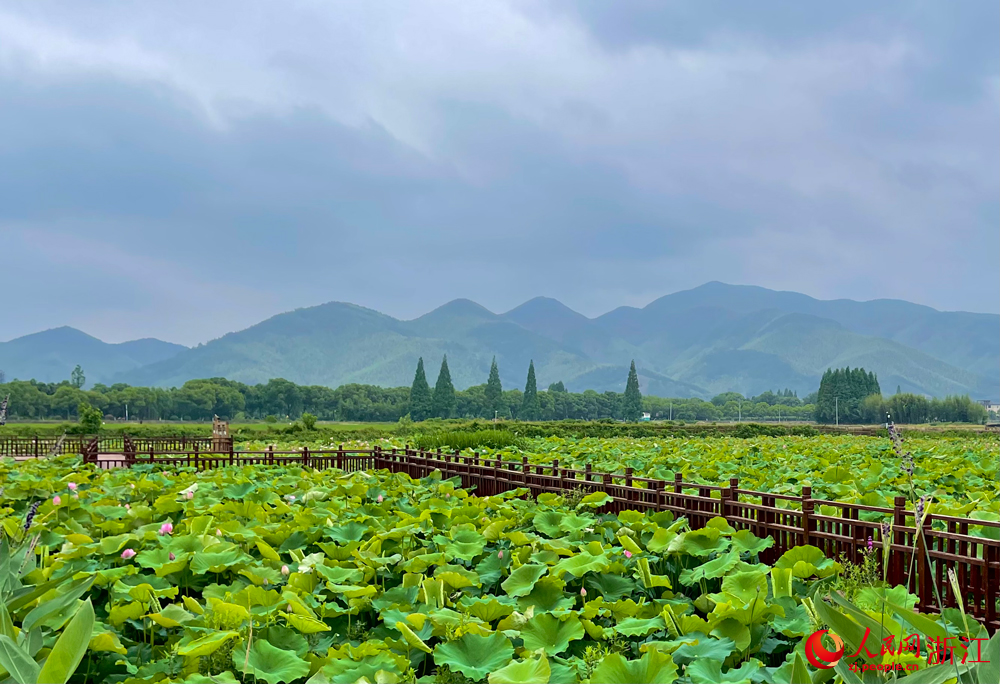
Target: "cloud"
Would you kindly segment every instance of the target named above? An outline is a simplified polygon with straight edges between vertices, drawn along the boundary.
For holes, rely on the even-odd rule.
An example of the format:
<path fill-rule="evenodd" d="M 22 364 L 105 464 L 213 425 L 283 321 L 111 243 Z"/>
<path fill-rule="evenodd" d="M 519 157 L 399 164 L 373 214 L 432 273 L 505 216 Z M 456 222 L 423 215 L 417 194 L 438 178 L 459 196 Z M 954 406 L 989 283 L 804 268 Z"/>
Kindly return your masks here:
<path fill-rule="evenodd" d="M 219 3 L 123 4 L 21 3 L 0 9 L 0 232 L 18 274 L 45 271 L 47 284 L 19 300 L 0 323 L 0 339 L 68 322 L 110 341 L 151 334 L 193 344 L 290 308 L 343 299 L 408 318 L 461 295 L 502 311 L 538 294 L 551 295 L 590 315 L 711 280 L 754 283 L 828 297 L 902 297 L 945 308 L 996 311 L 996 264 L 998 101 L 997 37 L 983 28 L 997 11 L 988 4 L 941 9 L 935 4 L 824 6 L 821 16 L 784 3 L 765 3 L 751 13 L 712 3 L 619 3 L 610 15 L 603 3 L 455 3 L 384 5 L 369 3 Z M 98 291 L 112 284 L 137 296 L 51 305 L 70 283 Z M 67 250 L 113 255 L 67 272 Z M 51 238 L 61 246 L 53 253 L 37 248 Z"/>

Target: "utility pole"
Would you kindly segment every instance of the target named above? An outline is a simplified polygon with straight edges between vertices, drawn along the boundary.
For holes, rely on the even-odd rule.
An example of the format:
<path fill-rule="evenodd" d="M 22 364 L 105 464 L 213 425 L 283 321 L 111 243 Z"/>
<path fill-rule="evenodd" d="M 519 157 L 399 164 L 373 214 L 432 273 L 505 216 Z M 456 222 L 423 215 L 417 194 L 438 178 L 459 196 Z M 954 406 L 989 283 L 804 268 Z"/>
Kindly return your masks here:
<path fill-rule="evenodd" d="M 670 418 L 669 418 L 672 422 L 672 402 L 670 402 L 670 413 L 669 411 Z"/>
<path fill-rule="evenodd" d="M 124 406 L 125 412 L 125 421 L 128 422 L 128 411 L 127 402 Z"/>
<path fill-rule="evenodd" d="M 740 423 L 742 422 L 741 405 L 741 400 L 742 399 L 738 400 L 738 422 Z"/>
<path fill-rule="evenodd" d="M 835 396 L 835 406 L 836 424 L 839 428 L 839 397 Z"/>

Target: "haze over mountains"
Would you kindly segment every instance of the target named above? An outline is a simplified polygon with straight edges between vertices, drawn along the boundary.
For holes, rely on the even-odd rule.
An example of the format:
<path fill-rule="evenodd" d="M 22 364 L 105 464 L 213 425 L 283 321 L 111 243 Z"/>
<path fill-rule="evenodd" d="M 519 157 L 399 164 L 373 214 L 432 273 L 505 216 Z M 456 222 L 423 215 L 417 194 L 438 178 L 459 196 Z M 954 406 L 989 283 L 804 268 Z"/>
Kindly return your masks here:
<path fill-rule="evenodd" d="M 661 396 L 710 396 L 730 389 L 747 395 L 788 387 L 803 395 L 815 390 L 826 367 L 861 366 L 876 372 L 885 395 L 900 389 L 927 395 L 968 394 L 975 398 L 999 398 L 1000 379 L 1000 315 L 941 311 L 899 300 L 817 300 L 802 294 L 712 282 L 697 288 L 661 297 L 643 308 L 621 307 L 591 320 L 553 299 L 538 297 L 500 315 L 468 300 L 454 300 L 414 320 L 404 321 L 352 304 L 334 302 L 277 315 L 256 325 L 190 349 L 157 340 L 142 340 L 111 345 L 71 328 L 58 328 L 0 344 L 0 366 L 9 378 L 62 381 L 79 362 L 92 382 L 176 387 L 193 378 L 223 377 L 252 384 L 280 377 L 302 384 L 338 385 L 357 382 L 388 386 L 410 385 L 417 357 L 423 355 L 432 385 L 442 354 L 447 354 L 454 384 L 459 388 L 485 382 L 492 357 L 496 355 L 505 388 L 523 387 L 528 361 L 534 359 L 540 388 L 561 379 L 570 390 L 623 390 L 630 360 L 635 358 L 643 392 Z"/>

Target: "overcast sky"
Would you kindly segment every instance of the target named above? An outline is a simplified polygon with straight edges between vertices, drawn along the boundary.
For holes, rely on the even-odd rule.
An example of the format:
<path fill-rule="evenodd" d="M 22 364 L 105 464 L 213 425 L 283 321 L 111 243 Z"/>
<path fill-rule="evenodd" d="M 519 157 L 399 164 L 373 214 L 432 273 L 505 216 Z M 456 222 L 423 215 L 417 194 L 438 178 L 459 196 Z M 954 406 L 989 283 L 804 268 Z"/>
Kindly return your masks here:
<path fill-rule="evenodd" d="M 878 2 L 541 1 L 328 2 L 7 2 L 0 7 L 0 340 L 67 323 L 110 342 L 148 336 L 194 345 L 286 310 L 339 299 L 409 319 L 460 296 L 501 312 L 537 295 L 551 296 L 590 316 L 714 280 L 798 291 L 822 298 L 903 298 L 943 309 L 1000 312 L 1000 5 L 995 0 Z"/>

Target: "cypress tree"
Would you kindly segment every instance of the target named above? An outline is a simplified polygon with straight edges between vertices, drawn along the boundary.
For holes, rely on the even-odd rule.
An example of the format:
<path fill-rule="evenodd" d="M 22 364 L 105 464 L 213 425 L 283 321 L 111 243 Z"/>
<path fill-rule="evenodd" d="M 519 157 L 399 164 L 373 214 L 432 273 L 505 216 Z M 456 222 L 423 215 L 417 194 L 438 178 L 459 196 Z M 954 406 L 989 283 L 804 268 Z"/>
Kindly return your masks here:
<path fill-rule="evenodd" d="M 634 359 L 631 364 L 623 399 L 623 418 L 627 421 L 638 421 L 642 413 L 642 401 Z"/>
<path fill-rule="evenodd" d="M 522 402 L 521 412 L 519 417 L 524 420 L 538 420 L 540 416 L 540 406 L 537 391 L 535 372 L 533 364 L 533 360 L 530 360 L 526 384 Z"/>
<path fill-rule="evenodd" d="M 414 379 L 411 387 L 409 399 L 408 409 L 411 419 L 415 421 L 424 420 L 430 417 L 432 400 L 431 393 L 425 373 L 423 360 L 421 356 L 418 361 Z"/>
<path fill-rule="evenodd" d="M 453 386 L 447 362 L 447 357 L 445 354 L 432 396 L 431 412 L 433 416 L 441 418 L 450 418 L 454 412 L 456 405 L 456 399 L 454 386 Z"/>
<path fill-rule="evenodd" d="M 496 360 L 494 355 L 491 365 L 488 381 L 485 390 L 485 397 L 487 409 L 492 415 L 503 415 L 505 412 L 503 402 L 502 387 Z"/>

